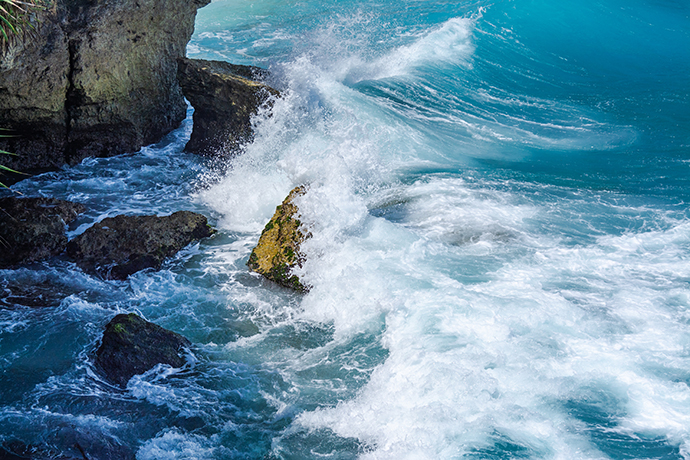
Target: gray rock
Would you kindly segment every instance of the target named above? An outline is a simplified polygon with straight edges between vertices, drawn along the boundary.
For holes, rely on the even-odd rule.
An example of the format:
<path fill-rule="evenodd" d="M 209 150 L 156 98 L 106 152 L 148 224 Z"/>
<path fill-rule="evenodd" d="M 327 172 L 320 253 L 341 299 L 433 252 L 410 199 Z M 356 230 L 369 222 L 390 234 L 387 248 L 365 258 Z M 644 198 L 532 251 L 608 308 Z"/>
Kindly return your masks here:
<path fill-rule="evenodd" d="M 206 216 L 188 211 L 179 211 L 171 215 L 163 217 L 153 216 L 130 216 L 120 215 L 113 218 L 107 218 L 94 225 L 68 243 L 66 252 L 84 271 L 97 274 L 108 279 L 126 279 L 129 275 L 146 268 L 159 269 L 165 259 L 172 256 L 191 242 L 211 235 L 216 232 L 207 224 Z"/>
<path fill-rule="evenodd" d="M 89 156 L 109 156 L 138 150 L 142 146 L 155 142 L 178 125 L 185 116 L 186 106 L 176 77 L 178 57 L 182 57 L 193 31 L 196 9 L 207 4 L 210 0 L 56 0 L 55 11 L 44 13 L 35 38 L 18 41 L 0 58 L 0 127 L 10 129 L 16 137 L 0 139 L 0 149 L 19 153 L 19 157 L 3 158 L 3 164 L 12 168 L 25 171 L 37 168 L 55 168 L 66 164 L 74 164 Z"/>
<path fill-rule="evenodd" d="M 183 366 L 186 361 L 181 355 L 185 347 L 189 347 L 191 343 L 184 337 L 145 320 L 135 314 L 118 314 L 106 325 L 101 344 L 96 352 L 95 367 L 110 381 L 124 388 L 133 376 L 144 373 L 158 364 L 166 364 L 178 368 Z"/>
<path fill-rule="evenodd" d="M 13 265 L 35 261 L 59 254 L 65 249 L 67 242 L 65 231 L 66 224 L 76 219 L 77 215 L 84 212 L 85 208 L 80 204 L 48 198 L 19 198 L 9 197 L 0 199 L 0 267 L 8 267 Z"/>
<path fill-rule="evenodd" d="M 266 77 L 266 71 L 256 67 L 235 65 L 220 61 L 213 61 L 179 58 L 178 63 L 178 78 L 185 96 L 194 108 L 193 123 L 193 130 L 190 140 L 185 147 L 185 151 L 208 156 L 222 155 L 232 153 L 242 143 L 252 138 L 251 118 L 261 105 L 269 100 L 270 96 L 279 96 L 279 92 L 258 80 Z"/>

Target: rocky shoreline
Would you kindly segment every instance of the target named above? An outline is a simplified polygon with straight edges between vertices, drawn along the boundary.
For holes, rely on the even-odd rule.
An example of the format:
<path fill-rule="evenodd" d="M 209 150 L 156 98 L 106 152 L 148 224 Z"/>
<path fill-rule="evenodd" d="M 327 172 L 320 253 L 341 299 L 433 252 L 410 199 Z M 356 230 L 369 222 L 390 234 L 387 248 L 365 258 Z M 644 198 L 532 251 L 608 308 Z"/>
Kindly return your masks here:
<path fill-rule="evenodd" d="M 268 107 L 281 93 L 262 82 L 268 76 L 264 69 L 215 61 L 187 59 L 184 51 L 193 31 L 196 11 L 210 0 L 172 0 L 164 5 L 156 0 L 104 0 L 89 4 L 76 0 L 56 0 L 53 11 L 43 13 L 35 38 L 14 42 L 0 57 L 0 126 L 8 135 L 0 137 L 0 149 L 18 154 L 1 159 L 5 166 L 27 172 L 53 170 L 75 164 L 88 157 L 107 157 L 135 151 L 177 128 L 186 115 L 185 96 L 194 108 L 193 131 L 185 151 L 209 157 L 226 157 L 237 153 L 242 144 L 252 139 L 251 117 L 262 107 Z M 163 261 L 194 241 L 212 236 L 215 232 L 204 215 L 182 210 L 165 217 L 121 215 L 104 219 L 69 241 L 65 230 L 86 208 L 82 204 L 40 197 L 0 197 L 0 268 L 11 268 L 65 256 L 86 273 L 105 279 L 126 280 L 130 274 L 146 269 L 160 270 Z M 131 377 L 163 363 L 178 368 L 185 362 L 179 353 L 192 344 L 185 338 L 134 315 L 119 314 L 108 323 L 92 362 L 107 381 L 124 388 Z M 251 269 L 284 286 L 303 292 L 309 290 L 290 271 L 303 261 L 298 244 L 306 237 L 299 229 L 298 208 L 290 201 L 307 190 L 302 187 L 293 191 L 267 225 L 280 233 L 280 241 L 267 241 L 272 232 L 266 229 L 248 264 Z M 279 252 L 269 260 L 258 260 L 257 255 L 265 253 L 267 245 Z"/>

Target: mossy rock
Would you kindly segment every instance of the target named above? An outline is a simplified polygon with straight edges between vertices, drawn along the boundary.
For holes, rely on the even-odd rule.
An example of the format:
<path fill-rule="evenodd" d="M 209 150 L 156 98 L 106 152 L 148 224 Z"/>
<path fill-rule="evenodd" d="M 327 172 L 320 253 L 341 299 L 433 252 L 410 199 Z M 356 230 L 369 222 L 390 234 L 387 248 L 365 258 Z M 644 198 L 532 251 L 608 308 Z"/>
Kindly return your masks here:
<path fill-rule="evenodd" d="M 300 186 L 293 189 L 281 205 L 277 207 L 274 215 L 265 227 L 257 244 L 249 258 L 248 265 L 250 269 L 281 285 L 302 292 L 308 291 L 309 287 L 300 281 L 298 276 L 292 273 L 294 268 L 301 267 L 304 261 L 304 256 L 300 250 L 300 245 L 311 235 L 302 231 L 298 208 L 294 202 L 295 198 L 305 194 L 307 190 L 306 186 Z"/>

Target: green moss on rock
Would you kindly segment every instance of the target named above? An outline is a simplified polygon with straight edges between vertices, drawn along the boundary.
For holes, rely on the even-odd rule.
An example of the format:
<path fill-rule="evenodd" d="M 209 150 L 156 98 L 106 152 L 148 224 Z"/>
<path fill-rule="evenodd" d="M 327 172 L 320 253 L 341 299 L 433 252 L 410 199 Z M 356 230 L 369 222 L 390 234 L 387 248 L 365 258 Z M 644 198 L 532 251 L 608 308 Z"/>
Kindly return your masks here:
<path fill-rule="evenodd" d="M 302 292 L 308 291 L 308 287 L 292 272 L 295 267 L 301 266 L 304 261 L 304 257 L 300 250 L 300 245 L 308 236 L 301 229 L 301 222 L 297 217 L 299 210 L 294 203 L 295 198 L 305 194 L 308 189 L 304 186 L 299 186 L 291 191 L 283 203 L 277 207 L 274 215 L 265 227 L 257 244 L 249 258 L 248 265 L 250 269 L 281 285 Z"/>

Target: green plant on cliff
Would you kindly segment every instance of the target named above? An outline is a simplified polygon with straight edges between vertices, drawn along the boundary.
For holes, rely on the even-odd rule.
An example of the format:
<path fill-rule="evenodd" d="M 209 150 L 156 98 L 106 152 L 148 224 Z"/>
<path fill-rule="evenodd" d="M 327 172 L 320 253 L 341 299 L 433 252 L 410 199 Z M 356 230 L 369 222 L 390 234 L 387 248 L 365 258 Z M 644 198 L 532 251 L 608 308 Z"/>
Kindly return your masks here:
<path fill-rule="evenodd" d="M 5 171 L 18 174 L 25 174 L 18 171 L 16 171 L 1 164 L 0 165 L 0 172 Z M 16 154 L 9 152 L 0 149 L 0 154 L 9 155 L 16 155 Z M 8 188 L 4 183 L 0 182 L 0 188 Z M 10 137 L 9 135 L 3 134 L 0 133 L 0 137 Z M 0 131 L 7 131 L 1 128 L 0 128 Z"/>
<path fill-rule="evenodd" d="M 14 173 L 21 174 L 21 173 L 5 166 L 1 164 L 0 165 L 0 171 L 6 171 Z M 12 155 L 12 153 L 1 150 L 0 149 L 0 154 L 7 154 Z M 0 182 L 0 188 L 8 188 L 4 183 Z"/>
<path fill-rule="evenodd" d="M 5 49 L 17 39 L 34 29 L 37 20 L 36 13 L 48 7 L 48 0 L 0 0 L 0 51 Z"/>

